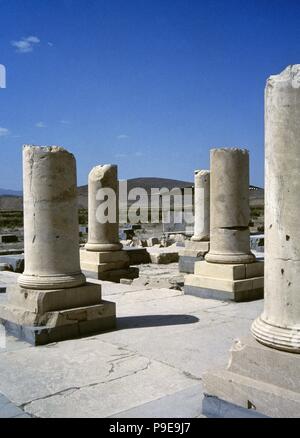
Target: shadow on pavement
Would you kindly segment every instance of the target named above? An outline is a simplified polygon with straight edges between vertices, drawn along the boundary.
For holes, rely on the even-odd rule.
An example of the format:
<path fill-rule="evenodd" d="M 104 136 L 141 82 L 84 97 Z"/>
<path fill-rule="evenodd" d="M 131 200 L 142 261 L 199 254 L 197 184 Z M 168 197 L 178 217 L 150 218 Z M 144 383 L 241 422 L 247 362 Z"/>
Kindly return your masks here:
<path fill-rule="evenodd" d="M 177 315 L 173 315 L 153 315 L 135 316 L 121 317 L 117 319 L 117 329 L 132 328 L 152 327 L 178 325 L 196 323 L 200 320 L 195 316 L 178 314 Z"/>

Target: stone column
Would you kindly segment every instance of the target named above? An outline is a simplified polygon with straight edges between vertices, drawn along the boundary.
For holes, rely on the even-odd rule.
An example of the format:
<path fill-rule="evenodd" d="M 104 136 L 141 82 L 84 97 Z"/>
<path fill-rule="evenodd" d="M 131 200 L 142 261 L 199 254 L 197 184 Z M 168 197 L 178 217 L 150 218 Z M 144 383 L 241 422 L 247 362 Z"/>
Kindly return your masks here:
<path fill-rule="evenodd" d="M 195 184 L 194 207 L 195 215 L 194 230 L 194 234 L 191 239 L 193 241 L 208 241 L 210 233 L 210 172 L 207 170 L 196 170 L 195 173 Z"/>
<path fill-rule="evenodd" d="M 300 238 L 300 228 L 299 224 L 300 210 L 299 194 L 300 190 L 300 64 L 287 67 L 280 75 L 271 76 L 267 82 L 265 93 L 265 297 L 263 314 L 255 321 L 252 327 L 252 332 L 256 339 L 265 345 L 278 349 L 300 353 Z"/>
<path fill-rule="evenodd" d="M 120 282 L 121 279 L 133 279 L 138 277 L 139 272 L 138 268 L 130 267 L 129 257 L 119 240 L 119 185 L 116 165 L 107 164 L 94 167 L 89 174 L 88 185 L 88 241 L 84 248 L 80 252 L 80 260 L 83 273 L 89 278 L 94 278 L 106 281 Z"/>
<path fill-rule="evenodd" d="M 207 262 L 214 263 L 230 264 L 241 263 L 249 263 L 255 261 L 255 257 L 250 250 L 250 241 L 249 222 L 250 218 L 249 201 L 249 155 L 247 150 L 234 148 L 211 149 L 211 167 L 210 190 L 211 207 L 210 214 L 210 250 L 205 258 Z"/>
<path fill-rule="evenodd" d="M 4 324 L 5 328 L 14 335 L 35 345 L 40 345 L 78 337 L 93 333 L 98 333 L 114 328 L 116 321 L 115 303 L 102 300 L 101 285 L 87 282 L 80 268 L 76 170 L 76 163 L 73 155 L 61 147 L 45 147 L 25 146 L 23 151 L 24 175 L 24 232 L 25 254 L 25 273 L 19 277 L 18 284 L 7 289 L 7 301 L 0 305 L 0 323 Z"/>
<path fill-rule="evenodd" d="M 76 168 L 76 163 L 73 155 L 60 147 L 40 147 L 24 146 L 23 155 L 24 224 L 25 272 L 18 278 L 19 285 L 25 288 L 38 289 L 48 289 L 67 288 L 79 286 L 85 283 L 85 276 L 81 273 L 79 257 L 79 237 L 77 199 Z"/>
<path fill-rule="evenodd" d="M 89 213 L 88 218 L 88 241 L 84 248 L 88 251 L 118 251 L 122 248 L 122 244 L 119 241 L 119 208 L 118 203 L 119 199 L 118 194 L 118 184 L 117 165 L 100 165 L 93 168 L 89 174 L 88 185 L 88 209 Z M 108 221 L 105 223 L 99 223 L 99 212 L 97 215 L 97 209 L 104 200 L 100 195 L 102 189 L 104 193 L 107 189 L 110 194 L 108 201 L 108 208 L 115 213 L 113 221 Z"/>

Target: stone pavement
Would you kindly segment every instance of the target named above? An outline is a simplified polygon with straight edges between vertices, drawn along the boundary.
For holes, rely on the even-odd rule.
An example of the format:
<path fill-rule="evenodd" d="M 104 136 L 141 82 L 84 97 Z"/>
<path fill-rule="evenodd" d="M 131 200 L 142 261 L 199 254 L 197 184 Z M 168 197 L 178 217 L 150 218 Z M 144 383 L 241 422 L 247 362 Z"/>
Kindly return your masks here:
<path fill-rule="evenodd" d="M 30 418 L 31 416 L 25 413 L 22 409 L 10 402 L 10 400 L 4 396 L 5 395 L 0 394 L 0 419 L 3 418 Z"/>
<path fill-rule="evenodd" d="M 0 416 L 71 417 L 201 417 L 202 386 L 201 381 L 203 372 L 209 369 L 226 367 L 228 359 L 228 351 L 235 339 L 248 335 L 251 322 L 262 311 L 262 300 L 248 303 L 223 302 L 186 296 L 180 291 L 163 288 L 147 289 L 139 285 L 133 286 L 100 282 L 103 286 L 103 298 L 117 302 L 118 327 L 116 331 L 41 347 L 33 347 L 9 336 L 4 341 L 0 339 L 0 395 Z M 7 282 L 14 283 L 18 274 L 0 272 L 0 288 Z M 6 301 L 6 294 L 0 294 L 0 302 Z"/>

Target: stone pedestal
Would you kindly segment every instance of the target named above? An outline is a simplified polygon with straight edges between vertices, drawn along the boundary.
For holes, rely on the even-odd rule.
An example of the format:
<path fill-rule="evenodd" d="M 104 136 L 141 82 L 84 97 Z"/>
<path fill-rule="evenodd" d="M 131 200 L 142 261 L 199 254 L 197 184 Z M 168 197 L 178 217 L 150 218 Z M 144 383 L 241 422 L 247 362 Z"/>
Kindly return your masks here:
<path fill-rule="evenodd" d="M 210 244 L 209 251 L 205 256 L 205 261 L 197 261 L 194 266 L 194 275 L 186 276 L 184 290 L 185 294 L 208 298 L 225 300 L 244 301 L 263 298 L 263 262 L 255 262 L 255 256 L 250 252 L 249 215 L 249 154 L 245 149 L 229 148 L 211 149 L 210 197 L 211 201 L 210 212 Z"/>
<path fill-rule="evenodd" d="M 24 220 L 25 272 L 18 278 L 18 287 L 8 288 L 8 299 L 5 305 L 0 306 L 0 321 L 15 335 L 36 345 L 62 340 L 114 328 L 115 324 L 115 304 L 101 300 L 101 286 L 87 283 L 80 269 L 79 256 L 76 166 L 74 155 L 59 147 L 39 147 L 25 146 L 23 152 Z"/>
<path fill-rule="evenodd" d="M 258 413 L 270 417 L 299 418 L 300 408 L 300 355 L 294 353 L 300 353 L 300 296 L 299 292 L 300 274 L 300 238 L 299 221 L 300 205 L 298 201 L 300 186 L 300 64 L 287 68 L 278 76 L 271 76 L 267 82 L 265 93 L 265 165 L 266 173 L 265 190 L 266 194 L 265 215 L 265 293 L 264 310 L 261 316 L 254 321 L 251 330 L 254 337 L 235 344 L 231 352 L 231 356 L 227 370 L 207 373 L 203 378 L 206 394 L 202 410 L 208 415 L 224 416 L 228 406 L 233 415 L 239 412 L 239 416 Z"/>
<path fill-rule="evenodd" d="M 139 277 L 139 269 L 134 267 L 130 267 L 129 257 L 126 250 L 114 251 L 104 251 L 106 252 L 89 251 L 84 248 L 80 252 L 81 267 L 84 274 L 89 278 L 91 278 L 119 283 L 121 279 L 134 279 Z"/>
<path fill-rule="evenodd" d="M 205 261 L 196 262 L 194 275 L 189 275 L 185 277 L 184 294 L 205 298 L 225 300 L 232 300 L 238 302 L 259 299 L 263 297 L 263 292 L 264 280 L 263 276 L 264 270 L 264 263 L 261 261 L 249 264 L 219 264 L 209 263 Z"/>
<path fill-rule="evenodd" d="M 88 278 L 92 278 L 115 282 L 120 282 L 121 278 L 132 279 L 137 278 L 139 274 L 139 270 L 130 266 L 129 259 L 127 252 L 122 249 L 122 245 L 119 240 L 119 197 L 117 169 L 117 165 L 104 165 L 102 166 L 97 166 L 90 171 L 88 183 L 88 241 L 84 248 L 80 252 L 80 263 L 82 271 Z"/>
<path fill-rule="evenodd" d="M 209 244 L 210 224 L 210 172 L 207 170 L 197 170 L 195 173 L 195 183 L 194 206 L 195 216 L 194 225 L 194 234 L 191 239 L 191 241 L 186 241 L 185 246 L 186 247 L 179 252 L 179 272 L 186 273 L 194 273 L 194 268 L 195 262 L 202 261 L 209 250 L 210 242 Z"/>
<path fill-rule="evenodd" d="M 250 337 L 236 342 L 231 349 L 229 364 L 226 370 L 211 371 L 203 375 L 203 380 L 205 397 L 203 403 L 203 414 L 209 417 L 239 417 L 243 418 L 250 417 L 299 418 L 300 406 L 300 355 L 275 350 L 263 345 Z"/>
<path fill-rule="evenodd" d="M 193 274 L 195 265 L 196 262 L 203 261 L 206 254 L 208 253 L 210 244 L 209 241 L 191 241 L 185 241 L 185 247 L 179 251 L 179 272 L 185 273 L 189 273 Z"/>

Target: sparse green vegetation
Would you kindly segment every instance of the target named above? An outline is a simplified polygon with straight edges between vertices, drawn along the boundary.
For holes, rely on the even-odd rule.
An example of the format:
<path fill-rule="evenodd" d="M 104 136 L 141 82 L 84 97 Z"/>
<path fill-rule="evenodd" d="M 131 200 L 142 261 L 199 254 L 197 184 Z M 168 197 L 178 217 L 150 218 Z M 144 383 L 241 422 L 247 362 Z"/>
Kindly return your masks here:
<path fill-rule="evenodd" d="M 0 213 L 0 228 L 8 228 L 12 229 L 17 228 L 22 228 L 23 226 L 23 212 L 21 211 L 9 211 L 1 210 Z"/>
<path fill-rule="evenodd" d="M 78 212 L 79 224 L 82 225 L 87 225 L 88 221 L 88 210 L 83 208 L 81 209 L 79 209 Z"/>
<path fill-rule="evenodd" d="M 262 207 L 250 207 L 250 215 L 251 219 L 255 219 L 260 217 L 264 217 L 264 208 Z"/>

